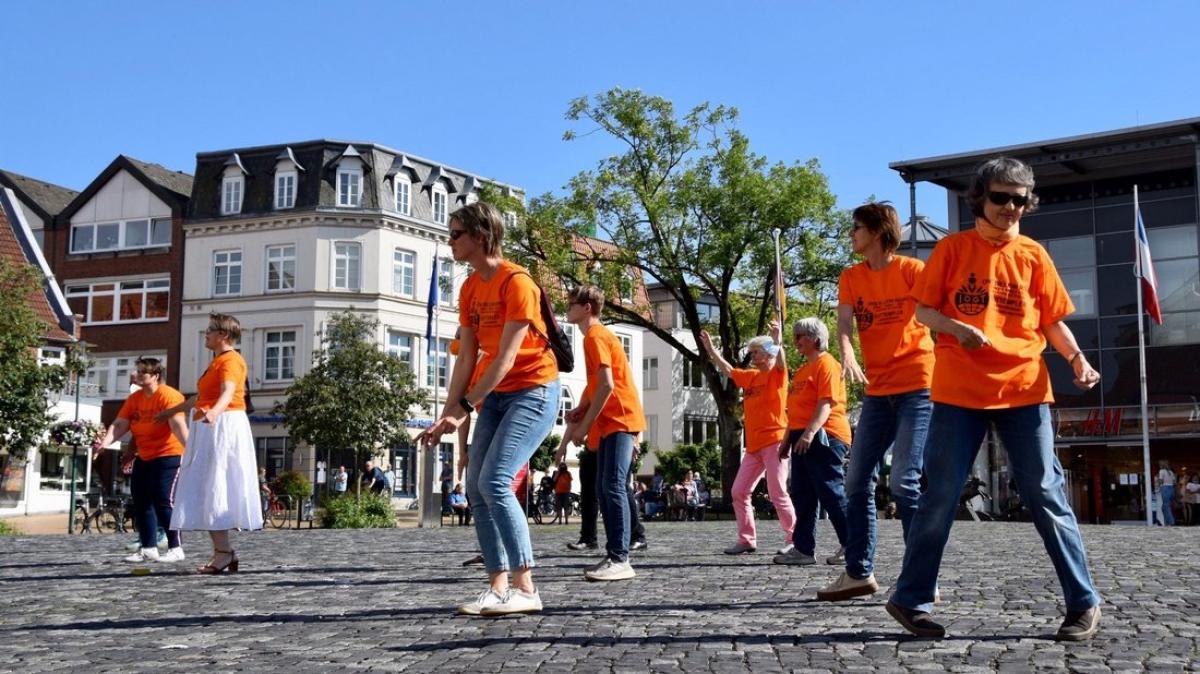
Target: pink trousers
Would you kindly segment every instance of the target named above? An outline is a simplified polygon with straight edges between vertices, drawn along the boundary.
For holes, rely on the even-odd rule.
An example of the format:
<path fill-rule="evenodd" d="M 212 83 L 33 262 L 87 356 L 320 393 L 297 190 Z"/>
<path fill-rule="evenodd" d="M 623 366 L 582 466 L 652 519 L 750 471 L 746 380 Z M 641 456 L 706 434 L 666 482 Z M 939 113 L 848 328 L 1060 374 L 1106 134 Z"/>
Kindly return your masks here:
<path fill-rule="evenodd" d="M 779 458 L 780 442 L 763 448 L 757 452 L 744 454 L 732 489 L 732 502 L 737 522 L 739 543 L 757 547 L 755 522 L 751 499 L 754 488 L 765 473 L 769 497 L 775 508 L 780 525 L 785 534 L 785 544 L 791 544 L 796 518 L 794 507 L 787 490 L 788 460 Z"/>

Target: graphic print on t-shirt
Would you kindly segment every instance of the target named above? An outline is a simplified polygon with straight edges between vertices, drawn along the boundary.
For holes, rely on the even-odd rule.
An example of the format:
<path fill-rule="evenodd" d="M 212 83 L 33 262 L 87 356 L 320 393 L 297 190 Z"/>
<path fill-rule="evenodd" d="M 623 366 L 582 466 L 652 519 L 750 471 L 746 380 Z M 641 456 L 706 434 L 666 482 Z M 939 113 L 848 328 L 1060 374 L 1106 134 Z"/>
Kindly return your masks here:
<path fill-rule="evenodd" d="M 984 311 L 989 303 L 988 280 L 984 278 L 983 282 L 977 282 L 975 273 L 971 272 L 965 285 L 961 286 L 954 296 L 955 306 L 960 313 L 970 316 L 978 315 Z"/>
<path fill-rule="evenodd" d="M 865 305 L 862 297 L 859 297 L 853 308 L 853 312 L 856 322 L 856 326 L 859 332 L 867 331 L 873 323 L 874 315 Z"/>
<path fill-rule="evenodd" d="M 1024 316 L 1024 299 L 1026 292 L 1019 283 L 1007 283 L 999 281 L 991 284 L 996 307 L 1000 313 L 1013 316 Z"/>

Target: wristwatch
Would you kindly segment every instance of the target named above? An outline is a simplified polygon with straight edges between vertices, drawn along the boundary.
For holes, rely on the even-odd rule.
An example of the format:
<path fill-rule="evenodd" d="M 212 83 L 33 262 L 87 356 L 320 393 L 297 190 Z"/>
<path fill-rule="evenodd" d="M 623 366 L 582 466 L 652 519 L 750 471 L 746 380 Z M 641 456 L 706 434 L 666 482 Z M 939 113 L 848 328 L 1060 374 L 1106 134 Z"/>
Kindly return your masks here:
<path fill-rule="evenodd" d="M 469 416 L 476 411 L 475 409 L 468 400 L 466 396 L 464 396 L 460 399 L 459 403 L 462 408 L 467 414 Z"/>

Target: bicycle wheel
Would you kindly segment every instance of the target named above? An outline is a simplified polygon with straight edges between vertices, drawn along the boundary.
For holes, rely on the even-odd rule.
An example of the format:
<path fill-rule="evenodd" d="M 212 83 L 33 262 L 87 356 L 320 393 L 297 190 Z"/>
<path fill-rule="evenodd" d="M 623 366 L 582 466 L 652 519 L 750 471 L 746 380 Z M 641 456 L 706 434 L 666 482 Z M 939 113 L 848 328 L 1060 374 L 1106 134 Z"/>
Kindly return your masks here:
<path fill-rule="evenodd" d="M 73 530 L 76 534 L 90 533 L 89 518 L 89 514 L 86 508 L 80 506 L 75 509 L 74 517 Z"/>
<path fill-rule="evenodd" d="M 110 510 L 101 510 L 95 514 L 95 522 L 98 533 L 116 533 L 120 528 L 118 520 L 115 514 Z"/>
<path fill-rule="evenodd" d="M 272 526 L 277 529 L 281 528 L 287 524 L 292 513 L 292 507 L 291 500 L 288 496 L 284 495 L 271 504 L 269 521 Z"/>

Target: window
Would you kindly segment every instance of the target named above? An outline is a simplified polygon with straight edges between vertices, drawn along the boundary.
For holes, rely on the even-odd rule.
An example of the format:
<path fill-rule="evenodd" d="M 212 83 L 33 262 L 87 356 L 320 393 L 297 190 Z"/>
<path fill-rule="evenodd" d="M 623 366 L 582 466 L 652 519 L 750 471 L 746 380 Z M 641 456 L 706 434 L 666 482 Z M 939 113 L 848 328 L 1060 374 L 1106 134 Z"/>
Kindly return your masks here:
<path fill-rule="evenodd" d="M 289 438 L 284 436 L 282 437 L 261 437 L 255 438 L 256 456 L 258 466 L 265 468 L 267 480 L 272 480 L 281 473 L 291 468 L 294 448 Z"/>
<path fill-rule="evenodd" d="M 563 386 L 561 389 L 559 409 L 555 424 L 559 426 L 566 426 L 566 414 L 575 407 L 575 402 L 569 387 Z"/>
<path fill-rule="evenodd" d="M 136 360 L 136 356 L 114 357 L 91 357 L 84 379 L 98 390 L 100 397 L 104 399 L 123 399 L 128 396 L 132 386 L 129 377 Z M 165 353 L 147 353 L 142 355 L 149 358 L 158 358 L 165 368 L 168 364 Z"/>
<path fill-rule="evenodd" d="M 437 339 L 437 346 L 432 352 L 426 368 L 426 386 L 444 389 L 448 386 L 449 364 L 449 339 Z M 434 377 L 435 362 L 436 364 L 436 383 Z"/>
<path fill-rule="evenodd" d="M 171 218 L 159 218 L 155 219 L 138 219 L 119 222 L 76 225 L 71 230 L 71 253 L 85 253 L 148 248 L 169 246 L 171 241 Z"/>
<path fill-rule="evenodd" d="M 505 226 L 506 231 L 511 231 L 516 225 L 516 214 L 510 211 L 503 212 L 503 223 Z"/>
<path fill-rule="evenodd" d="M 221 215 L 226 215 L 237 214 L 241 212 L 244 181 L 243 175 L 228 175 L 223 178 L 222 187 Z"/>
<path fill-rule="evenodd" d="M 411 298 L 415 296 L 415 252 L 398 248 L 393 251 L 393 292 L 399 295 Z"/>
<path fill-rule="evenodd" d="M 450 258 L 441 258 L 438 265 L 439 303 L 441 306 L 454 307 L 455 295 L 454 279 L 456 270 L 454 261 Z"/>
<path fill-rule="evenodd" d="M 439 185 L 433 188 L 431 198 L 433 219 L 436 223 L 443 224 L 447 224 L 447 194 L 444 188 Z"/>
<path fill-rule="evenodd" d="M 643 435 L 643 440 L 650 448 L 657 447 L 658 439 L 658 415 L 645 415 L 646 425 L 646 429 Z"/>
<path fill-rule="evenodd" d="M 559 317 L 559 323 L 561 328 L 569 343 L 573 346 L 575 343 L 575 335 L 576 331 L 574 325 L 567 322 L 564 317 Z"/>
<path fill-rule="evenodd" d="M 646 390 L 654 390 L 658 388 L 658 357 L 648 357 L 643 359 L 643 388 Z"/>
<path fill-rule="evenodd" d="M 67 286 L 65 295 L 72 312 L 82 315 L 84 324 L 158 321 L 167 320 L 169 311 L 169 278 L 93 283 Z"/>
<path fill-rule="evenodd" d="M 395 199 L 396 211 L 404 215 L 410 215 L 411 189 L 411 183 L 407 178 L 397 175 L 394 180 L 395 186 Z"/>
<path fill-rule="evenodd" d="M 213 296 L 222 296 L 239 295 L 241 290 L 242 252 L 238 250 L 214 251 Z"/>
<path fill-rule="evenodd" d="M 290 380 L 294 378 L 294 368 L 296 345 L 296 332 L 292 330 L 286 331 L 267 331 L 265 337 L 264 370 L 263 380 L 268 381 L 275 381 Z"/>
<path fill-rule="evenodd" d="M 1095 239 L 1090 235 L 1086 236 L 1049 240 L 1043 243 L 1054 263 L 1076 309 L 1071 318 L 1097 316 L 1097 297 Z"/>
<path fill-rule="evenodd" d="M 684 420 L 684 434 L 683 442 L 686 444 L 702 444 L 710 438 L 716 440 L 718 431 L 717 424 L 717 419 L 713 417 L 694 415 L 685 415 Z"/>
<path fill-rule="evenodd" d="M 294 245 L 275 245 L 266 247 L 266 291 L 271 292 L 294 290 L 295 286 L 295 272 L 296 258 Z"/>
<path fill-rule="evenodd" d="M 1157 228 L 1146 230 L 1153 259 L 1160 305 L 1163 312 L 1200 310 L 1200 262 L 1197 258 L 1198 246 L 1196 227 L 1192 224 L 1180 227 Z"/>
<path fill-rule="evenodd" d="M 334 276 L 333 285 L 335 289 L 354 290 L 360 290 L 360 247 L 358 243 L 350 242 L 335 242 L 334 247 Z"/>
<path fill-rule="evenodd" d="M 698 303 L 696 308 L 699 319 L 702 323 L 719 323 L 720 319 L 720 309 L 718 305 L 702 303 Z"/>
<path fill-rule="evenodd" d="M 361 192 L 362 172 L 360 168 L 339 168 L 337 180 L 338 186 L 338 207 L 361 207 Z"/>
<path fill-rule="evenodd" d="M 408 365 L 410 372 L 417 372 L 414 346 L 415 340 L 414 336 L 407 334 L 389 330 L 387 350 L 389 354 L 396 357 Z"/>
<path fill-rule="evenodd" d="M 401 447 L 393 449 L 393 456 L 392 465 L 396 478 L 393 488 L 395 496 L 408 497 L 416 497 L 416 475 L 417 451 L 415 447 Z"/>
<path fill-rule="evenodd" d="M 620 341 L 626 358 L 626 363 L 633 364 L 632 353 L 632 336 L 620 333 L 614 333 Z"/>
<path fill-rule="evenodd" d="M 275 192 L 275 209 L 286 209 L 293 208 L 295 203 L 295 197 L 297 173 L 293 171 L 276 173 Z"/>
<path fill-rule="evenodd" d="M 705 387 L 702 364 L 691 362 L 685 360 L 683 363 L 683 386 L 686 388 L 696 388 L 701 389 Z"/>
<path fill-rule="evenodd" d="M 56 347 L 44 346 L 39 348 L 38 353 L 38 364 L 44 366 L 65 365 L 66 361 L 66 350 L 62 347 Z"/>

